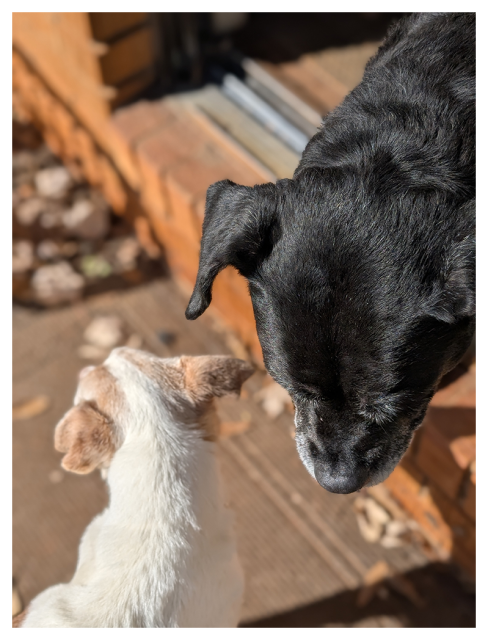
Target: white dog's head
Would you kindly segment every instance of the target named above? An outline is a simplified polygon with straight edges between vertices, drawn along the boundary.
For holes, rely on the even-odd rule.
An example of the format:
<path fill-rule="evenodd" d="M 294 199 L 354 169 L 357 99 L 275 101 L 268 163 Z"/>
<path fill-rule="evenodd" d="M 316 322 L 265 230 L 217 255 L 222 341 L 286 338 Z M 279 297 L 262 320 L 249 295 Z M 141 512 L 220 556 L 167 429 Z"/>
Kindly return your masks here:
<path fill-rule="evenodd" d="M 217 424 L 213 410 L 212 398 L 227 395 L 239 395 L 242 384 L 254 371 L 253 367 L 247 362 L 228 356 L 183 356 L 176 358 L 162 359 L 145 352 L 124 347 L 114 350 L 101 366 L 87 367 L 80 372 L 78 386 L 73 407 L 65 414 L 55 429 L 55 449 L 65 454 L 61 465 L 67 470 L 84 475 L 97 468 L 107 469 L 115 453 L 127 436 L 130 423 L 127 417 L 137 411 L 150 410 L 154 403 L 160 403 L 178 422 L 202 429 L 202 437 L 213 440 L 217 433 Z"/>

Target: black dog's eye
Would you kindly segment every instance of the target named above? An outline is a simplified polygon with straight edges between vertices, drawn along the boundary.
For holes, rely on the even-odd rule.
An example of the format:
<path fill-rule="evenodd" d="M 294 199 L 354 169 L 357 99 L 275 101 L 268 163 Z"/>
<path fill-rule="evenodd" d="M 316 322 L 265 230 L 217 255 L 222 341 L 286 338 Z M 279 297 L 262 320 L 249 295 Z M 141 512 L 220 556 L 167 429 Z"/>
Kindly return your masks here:
<path fill-rule="evenodd" d="M 394 396 L 388 396 L 376 401 L 372 404 L 363 403 L 359 412 L 362 417 L 371 423 L 382 427 L 396 420 L 399 414 L 399 405 L 398 398 Z"/>

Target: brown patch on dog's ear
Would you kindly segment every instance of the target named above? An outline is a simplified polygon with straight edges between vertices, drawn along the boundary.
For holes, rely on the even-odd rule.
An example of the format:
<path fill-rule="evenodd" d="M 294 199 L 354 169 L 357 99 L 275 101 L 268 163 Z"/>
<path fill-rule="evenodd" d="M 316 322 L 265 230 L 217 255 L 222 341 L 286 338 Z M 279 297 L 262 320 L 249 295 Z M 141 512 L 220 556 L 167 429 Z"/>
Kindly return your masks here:
<path fill-rule="evenodd" d="M 198 403 L 205 402 L 214 397 L 220 397 L 226 395 L 239 395 L 242 384 L 254 373 L 254 367 L 249 363 L 239 359 L 227 356 L 199 356 L 195 357 L 181 356 L 180 363 L 184 373 L 184 380 L 185 388 L 194 401 Z"/>
<path fill-rule="evenodd" d="M 66 454 L 61 463 L 63 468 L 74 473 L 86 474 L 98 467 L 108 465 L 115 452 L 115 442 L 114 425 L 95 405 L 89 402 L 83 402 L 69 410 L 55 428 L 55 449 Z"/>

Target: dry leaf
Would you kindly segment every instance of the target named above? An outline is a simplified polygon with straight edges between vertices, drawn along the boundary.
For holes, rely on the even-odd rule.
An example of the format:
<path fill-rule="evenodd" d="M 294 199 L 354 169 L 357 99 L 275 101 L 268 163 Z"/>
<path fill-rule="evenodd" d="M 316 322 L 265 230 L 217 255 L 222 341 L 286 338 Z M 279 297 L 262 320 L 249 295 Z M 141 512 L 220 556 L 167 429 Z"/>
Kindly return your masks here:
<path fill-rule="evenodd" d="M 386 535 L 390 536 L 397 537 L 401 536 L 408 532 L 409 528 L 406 522 L 395 520 L 393 520 L 387 523 L 385 531 Z"/>
<path fill-rule="evenodd" d="M 385 535 L 381 537 L 379 543 L 385 548 L 395 548 L 404 546 L 405 542 L 400 538 L 395 536 Z"/>
<path fill-rule="evenodd" d="M 385 527 L 391 520 L 390 514 L 370 496 L 359 496 L 354 502 L 354 510 L 355 510 L 359 528 L 362 535 L 365 540 L 371 543 L 376 543 L 381 539 L 385 531 Z"/>
<path fill-rule="evenodd" d="M 391 575 L 391 570 L 388 564 L 384 561 L 379 561 L 369 569 L 363 578 L 363 586 L 359 589 L 356 602 L 357 607 L 365 607 L 373 598 L 384 586 L 383 581 Z"/>
<path fill-rule="evenodd" d="M 44 395 L 38 395 L 28 400 L 13 406 L 12 411 L 12 416 L 13 420 L 29 419 L 45 412 L 50 405 L 50 399 Z"/>
<path fill-rule="evenodd" d="M 364 508 L 368 519 L 371 524 L 378 524 L 383 526 L 387 524 L 391 519 L 391 518 L 387 511 L 382 507 L 371 497 L 367 497 L 364 501 Z"/>
<path fill-rule="evenodd" d="M 225 422 L 221 423 L 220 429 L 219 438 L 225 438 L 233 436 L 238 434 L 243 433 L 249 429 L 251 423 L 247 420 L 242 421 L 234 422 Z"/>
<path fill-rule="evenodd" d="M 363 578 L 363 584 L 367 586 L 371 585 L 383 580 L 391 575 L 391 570 L 387 562 L 382 560 L 374 564 L 366 573 Z"/>
<path fill-rule="evenodd" d="M 394 520 L 405 520 L 407 517 L 404 511 L 395 501 L 391 496 L 387 488 L 382 483 L 373 487 L 367 487 L 367 494 L 376 500 L 381 506 L 387 510 Z"/>
<path fill-rule="evenodd" d="M 402 575 L 393 575 L 388 580 L 388 584 L 399 593 L 405 597 L 417 607 L 420 608 L 424 606 L 425 602 L 418 593 L 413 583 L 404 576 Z"/>
<path fill-rule="evenodd" d="M 377 523 L 373 523 L 369 522 L 363 513 L 357 513 L 356 516 L 359 528 L 362 535 L 365 540 L 370 543 L 375 543 L 379 541 L 381 537 L 383 532 L 383 528 L 381 524 Z"/>

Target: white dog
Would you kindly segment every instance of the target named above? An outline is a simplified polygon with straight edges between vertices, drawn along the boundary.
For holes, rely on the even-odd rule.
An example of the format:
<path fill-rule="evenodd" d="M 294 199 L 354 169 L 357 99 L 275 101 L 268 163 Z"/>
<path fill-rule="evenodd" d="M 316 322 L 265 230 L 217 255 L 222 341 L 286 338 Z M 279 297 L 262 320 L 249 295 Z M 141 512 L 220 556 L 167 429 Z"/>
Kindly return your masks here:
<path fill-rule="evenodd" d="M 243 575 L 237 558 L 232 515 L 226 507 L 213 441 L 218 427 L 212 397 L 239 393 L 242 384 L 254 371 L 248 363 L 231 357 L 209 356 L 162 359 L 134 349 L 120 348 L 114 350 L 102 366 L 85 368 L 81 373 L 74 404 L 55 429 L 55 447 L 66 454 L 62 462 L 64 469 L 84 474 L 101 467 L 110 489 L 110 504 L 87 528 L 81 541 L 77 569 L 71 582 L 50 587 L 31 602 L 19 625 L 23 627 L 233 627 L 238 623 L 243 590 Z"/>

